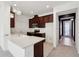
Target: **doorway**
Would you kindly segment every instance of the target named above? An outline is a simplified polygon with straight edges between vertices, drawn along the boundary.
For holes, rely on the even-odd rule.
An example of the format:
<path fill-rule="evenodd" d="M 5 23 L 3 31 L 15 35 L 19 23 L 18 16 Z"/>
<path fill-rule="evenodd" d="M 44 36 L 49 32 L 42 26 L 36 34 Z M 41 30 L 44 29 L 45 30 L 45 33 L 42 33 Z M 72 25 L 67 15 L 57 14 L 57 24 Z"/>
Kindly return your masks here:
<path fill-rule="evenodd" d="M 64 44 L 64 42 L 68 42 L 69 40 L 70 43 L 65 43 L 69 45 L 70 44 L 71 44 L 71 41 L 75 42 L 75 13 L 71 13 L 71 14 L 60 15 L 59 18 L 59 38 L 60 42 L 62 39 Z"/>
<path fill-rule="evenodd" d="M 63 28 L 63 36 L 68 37 L 73 37 L 73 21 L 71 20 L 66 20 L 68 21 L 63 21 L 63 26 L 62 24 Z"/>

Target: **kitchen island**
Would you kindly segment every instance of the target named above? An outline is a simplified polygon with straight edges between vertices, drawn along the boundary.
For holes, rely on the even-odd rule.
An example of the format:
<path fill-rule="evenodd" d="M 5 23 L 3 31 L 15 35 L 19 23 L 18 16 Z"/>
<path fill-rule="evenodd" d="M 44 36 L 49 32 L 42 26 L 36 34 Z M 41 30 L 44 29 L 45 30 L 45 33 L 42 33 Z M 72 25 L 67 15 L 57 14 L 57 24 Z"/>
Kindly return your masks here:
<path fill-rule="evenodd" d="M 8 42 L 8 49 L 14 57 L 43 57 L 43 49 L 44 51 L 43 47 L 43 43 L 45 39 L 46 38 L 37 37 L 24 35 L 19 34 L 21 35 L 17 34 L 19 35 L 14 34 L 16 35 L 11 35 L 10 41 L 9 39 Z"/>

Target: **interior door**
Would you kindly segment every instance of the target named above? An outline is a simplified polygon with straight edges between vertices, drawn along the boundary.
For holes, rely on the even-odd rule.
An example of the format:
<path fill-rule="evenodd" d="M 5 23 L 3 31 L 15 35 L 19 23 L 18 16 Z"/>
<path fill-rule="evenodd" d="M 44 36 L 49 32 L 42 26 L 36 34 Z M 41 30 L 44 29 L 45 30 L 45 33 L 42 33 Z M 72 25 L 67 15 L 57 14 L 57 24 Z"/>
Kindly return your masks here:
<path fill-rule="evenodd" d="M 73 28 L 72 21 L 70 20 L 66 21 L 63 21 L 63 35 L 65 36 L 72 37 L 73 30 L 72 26 Z"/>

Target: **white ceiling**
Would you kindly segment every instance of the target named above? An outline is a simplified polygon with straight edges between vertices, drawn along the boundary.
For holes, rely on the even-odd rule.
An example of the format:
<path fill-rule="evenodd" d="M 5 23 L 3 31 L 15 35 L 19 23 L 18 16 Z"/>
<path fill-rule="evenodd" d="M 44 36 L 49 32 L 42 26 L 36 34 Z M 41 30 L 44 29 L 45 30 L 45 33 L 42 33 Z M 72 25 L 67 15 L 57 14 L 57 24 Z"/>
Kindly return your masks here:
<path fill-rule="evenodd" d="M 9 5 L 13 5 L 16 4 L 16 8 L 17 8 L 22 11 L 23 14 L 27 16 L 31 16 L 30 17 L 36 14 L 42 14 L 50 12 L 53 12 L 53 7 L 55 7 L 59 5 L 62 5 L 70 2 L 65 1 L 11 1 L 7 3 L 11 4 Z M 46 8 L 46 4 L 47 5 L 51 6 L 48 8 Z M 33 10 L 33 14 L 32 12 Z"/>

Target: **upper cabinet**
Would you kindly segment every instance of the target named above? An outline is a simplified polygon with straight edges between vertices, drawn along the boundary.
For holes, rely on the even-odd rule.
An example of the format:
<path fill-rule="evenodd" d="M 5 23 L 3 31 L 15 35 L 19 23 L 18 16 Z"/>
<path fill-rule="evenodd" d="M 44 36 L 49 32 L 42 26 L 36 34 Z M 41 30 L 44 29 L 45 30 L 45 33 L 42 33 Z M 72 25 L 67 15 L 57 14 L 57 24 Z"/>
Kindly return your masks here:
<path fill-rule="evenodd" d="M 15 27 L 15 13 L 11 11 L 10 14 L 11 18 L 10 16 L 10 27 L 13 28 Z"/>
<path fill-rule="evenodd" d="M 45 22 L 45 23 L 52 22 L 53 22 L 53 14 L 49 15 L 43 16 L 45 18 L 43 18 Z"/>
<path fill-rule="evenodd" d="M 43 17 L 39 17 L 38 27 L 41 28 L 45 28 L 45 24 L 44 19 Z"/>
<path fill-rule="evenodd" d="M 36 27 L 41 28 L 45 28 L 45 23 L 53 22 L 53 14 L 48 15 L 39 17 L 37 16 L 39 15 L 35 15 L 34 18 L 30 19 L 29 20 L 29 28 L 33 28 Z"/>

